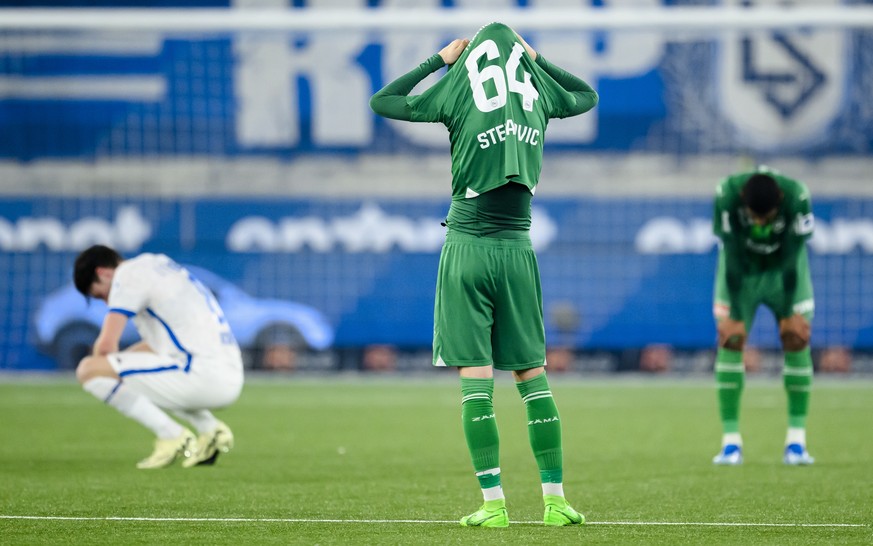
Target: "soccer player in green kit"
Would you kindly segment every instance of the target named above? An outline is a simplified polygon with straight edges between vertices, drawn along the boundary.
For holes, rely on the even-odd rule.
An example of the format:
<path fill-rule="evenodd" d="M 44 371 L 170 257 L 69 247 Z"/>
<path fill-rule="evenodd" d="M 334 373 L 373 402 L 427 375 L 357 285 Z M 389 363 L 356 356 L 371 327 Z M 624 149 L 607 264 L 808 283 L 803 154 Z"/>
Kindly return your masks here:
<path fill-rule="evenodd" d="M 530 238 L 531 202 L 541 171 L 544 137 L 548 120 L 582 114 L 595 106 L 599 97 L 587 83 L 548 62 L 506 25 L 493 23 L 482 27 L 472 40 L 458 39 L 375 94 L 369 104 L 376 113 L 389 118 L 419 122 L 441 122 L 449 129 L 452 163 L 452 200 L 446 223 L 449 231 L 440 257 L 434 316 L 434 365 L 458 367 L 461 381 L 463 430 L 485 503 L 478 511 L 461 519 L 463 526 L 504 527 L 509 525 L 499 466 L 499 436 L 492 402 L 494 369 L 512 371 L 527 412 L 530 443 L 540 471 L 545 508 L 544 524 L 559 526 L 584 523 L 584 519 L 564 498 L 561 423 L 545 372 L 545 341 L 540 274 Z M 447 64 L 450 68 L 439 81 L 419 95 L 408 95 L 417 83 Z"/>
<path fill-rule="evenodd" d="M 759 305 L 766 305 L 775 315 L 784 352 L 783 376 L 788 408 L 788 429 L 783 456 L 784 464 L 807 465 L 815 462 L 806 449 L 806 423 L 813 368 L 809 344 L 814 306 L 813 291 L 805 242 L 812 236 L 814 222 L 808 189 L 801 183 L 762 167 L 756 171 L 735 174 L 722 181 L 716 191 L 713 232 L 721 239 L 715 287 L 714 312 L 717 321 L 718 345 L 715 369 L 723 434 L 721 451 L 714 457 L 713 463 L 721 465 L 737 465 L 743 462 L 742 439 L 739 429 L 739 406 L 744 383 L 743 346 Z"/>

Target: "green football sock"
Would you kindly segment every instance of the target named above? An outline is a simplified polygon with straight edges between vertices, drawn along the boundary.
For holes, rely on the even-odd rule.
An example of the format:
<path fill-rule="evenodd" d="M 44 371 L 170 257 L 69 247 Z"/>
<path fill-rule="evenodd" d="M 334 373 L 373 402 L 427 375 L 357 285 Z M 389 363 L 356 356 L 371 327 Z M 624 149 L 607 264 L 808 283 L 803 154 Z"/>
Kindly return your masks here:
<path fill-rule="evenodd" d="M 739 433 L 739 413 L 741 396 L 744 384 L 744 369 L 741 351 L 737 351 L 719 348 L 717 352 L 715 371 L 718 393 L 720 416 L 724 433 Z"/>
<path fill-rule="evenodd" d="M 528 430 L 530 444 L 537 462 L 541 477 L 542 483 L 562 483 L 562 471 L 563 467 L 561 425 L 557 408 L 553 398 L 545 372 L 528 380 L 516 383 L 517 388 L 525 404 L 528 421 Z"/>
<path fill-rule="evenodd" d="M 493 378 L 486 379 L 461 377 L 462 398 L 462 417 L 463 427 L 467 444 L 480 486 L 484 490 L 500 486 L 499 461 L 499 438 L 492 400 L 494 382 Z"/>
<path fill-rule="evenodd" d="M 785 353 L 785 365 L 783 371 L 784 386 L 787 394 L 789 427 L 796 428 L 805 428 L 808 410 L 809 398 L 813 372 L 813 366 L 810 348 L 801 351 Z"/>

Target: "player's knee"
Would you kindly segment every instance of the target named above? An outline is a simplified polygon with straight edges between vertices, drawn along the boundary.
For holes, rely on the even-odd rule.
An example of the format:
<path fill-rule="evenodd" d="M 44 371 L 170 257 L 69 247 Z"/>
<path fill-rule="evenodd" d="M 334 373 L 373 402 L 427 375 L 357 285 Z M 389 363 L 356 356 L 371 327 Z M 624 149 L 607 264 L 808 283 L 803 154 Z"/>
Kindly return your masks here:
<path fill-rule="evenodd" d="M 806 340 L 795 332 L 787 331 L 780 334 L 782 345 L 784 350 L 790 352 L 795 352 L 803 350 L 807 347 L 808 343 Z"/>
<path fill-rule="evenodd" d="M 721 344 L 721 348 L 734 351 L 742 351 L 744 347 L 745 340 L 745 336 L 736 335 L 724 340 Z"/>
<path fill-rule="evenodd" d="M 545 369 L 542 365 L 534 368 L 512 371 L 516 381 L 526 381 L 545 373 Z"/>
<path fill-rule="evenodd" d="M 93 364 L 92 366 L 93 356 L 86 356 L 78 364 L 75 371 L 76 377 L 79 383 L 83 384 L 93 377 Z"/>
<path fill-rule="evenodd" d="M 76 369 L 76 377 L 80 384 L 83 384 L 94 377 L 105 376 L 109 376 L 114 375 L 110 372 L 108 372 L 108 364 L 104 365 L 105 358 L 96 356 L 86 356 L 81 360 Z"/>

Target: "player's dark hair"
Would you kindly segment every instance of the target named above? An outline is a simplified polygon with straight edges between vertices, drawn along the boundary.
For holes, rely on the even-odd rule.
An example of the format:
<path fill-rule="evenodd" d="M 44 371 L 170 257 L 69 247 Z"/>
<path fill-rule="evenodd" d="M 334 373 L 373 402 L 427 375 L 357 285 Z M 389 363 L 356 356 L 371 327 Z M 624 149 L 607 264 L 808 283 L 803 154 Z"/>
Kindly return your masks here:
<path fill-rule="evenodd" d="M 89 290 L 92 284 L 98 280 L 96 270 L 99 267 L 107 267 L 112 268 L 116 267 L 121 263 L 123 259 L 120 254 L 111 248 L 103 245 L 94 245 L 80 253 L 75 261 L 73 278 L 76 289 L 87 298 L 89 295 Z"/>
<path fill-rule="evenodd" d="M 758 173 L 751 176 L 745 183 L 742 194 L 744 204 L 755 213 L 763 216 L 779 206 L 782 198 L 782 193 L 775 179 L 769 174 Z"/>

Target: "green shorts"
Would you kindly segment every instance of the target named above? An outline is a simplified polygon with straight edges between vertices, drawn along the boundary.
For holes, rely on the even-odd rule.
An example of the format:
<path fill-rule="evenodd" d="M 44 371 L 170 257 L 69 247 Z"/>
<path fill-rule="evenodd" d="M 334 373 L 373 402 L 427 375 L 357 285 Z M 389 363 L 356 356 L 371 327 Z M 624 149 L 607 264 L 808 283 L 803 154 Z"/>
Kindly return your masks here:
<path fill-rule="evenodd" d="M 768 270 L 760 273 L 746 274 L 743 278 L 743 284 L 739 299 L 742 319 L 746 327 L 746 332 L 750 331 L 758 306 L 763 304 L 776 314 L 776 309 L 780 309 L 784 292 L 782 274 L 782 270 Z M 812 320 L 814 309 L 813 289 L 805 246 L 799 251 L 797 266 L 797 284 L 793 305 L 794 313 L 803 315 L 808 321 Z M 717 321 L 730 316 L 730 300 L 727 288 L 725 258 L 723 250 L 720 250 L 716 275 L 713 312 Z"/>
<path fill-rule="evenodd" d="M 541 286 L 537 259 L 529 239 L 498 239 L 450 232 L 441 253 L 437 281 L 434 316 L 433 365 L 459 367 L 492 365 L 499 370 L 522 370 L 543 366 L 545 362 L 545 338 Z"/>

